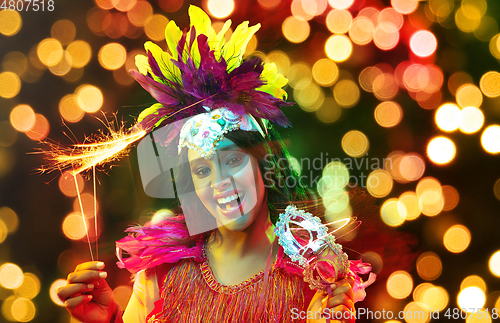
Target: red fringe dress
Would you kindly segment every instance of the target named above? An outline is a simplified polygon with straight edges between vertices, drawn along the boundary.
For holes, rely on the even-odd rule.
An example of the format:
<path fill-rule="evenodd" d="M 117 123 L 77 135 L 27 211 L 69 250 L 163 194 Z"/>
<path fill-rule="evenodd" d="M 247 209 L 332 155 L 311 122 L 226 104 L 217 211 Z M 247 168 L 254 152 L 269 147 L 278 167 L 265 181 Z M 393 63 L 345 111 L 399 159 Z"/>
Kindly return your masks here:
<path fill-rule="evenodd" d="M 306 311 L 315 292 L 303 281 L 303 268 L 290 260 L 284 253 L 283 248 L 279 248 L 277 259 L 270 269 L 265 293 L 263 314 L 257 318 L 259 300 L 264 282 L 264 270 L 238 285 L 226 286 L 217 281 L 204 254 L 204 242 L 200 238 L 194 247 L 172 244 L 172 238 L 187 238 L 187 232 L 183 232 L 171 224 L 161 224 L 129 229 L 129 231 L 135 232 L 135 236 L 129 236 L 117 242 L 117 247 L 130 253 L 131 257 L 119 261 L 118 265 L 134 273 L 145 270 L 147 277 L 156 277 L 158 286 L 158 299 L 154 301 L 154 308 L 143 321 L 148 323 L 181 322 L 197 323 L 215 322 L 219 323 L 240 322 L 305 322 L 305 319 L 300 319 L 299 311 Z M 134 316 L 126 311 L 124 317 Z"/>

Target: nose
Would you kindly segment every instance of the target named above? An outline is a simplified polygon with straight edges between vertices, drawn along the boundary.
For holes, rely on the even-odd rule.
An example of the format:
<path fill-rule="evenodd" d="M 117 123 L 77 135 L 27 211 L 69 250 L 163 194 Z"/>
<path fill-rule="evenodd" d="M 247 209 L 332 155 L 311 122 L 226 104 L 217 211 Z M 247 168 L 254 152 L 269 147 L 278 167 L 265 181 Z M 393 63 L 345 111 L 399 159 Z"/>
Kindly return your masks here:
<path fill-rule="evenodd" d="M 213 172 L 212 173 L 212 179 L 211 184 L 212 188 L 219 190 L 221 190 L 225 188 L 230 185 L 231 185 L 231 176 L 224 171 L 219 158 L 219 154 L 217 153 L 215 157 L 215 167 Z"/>

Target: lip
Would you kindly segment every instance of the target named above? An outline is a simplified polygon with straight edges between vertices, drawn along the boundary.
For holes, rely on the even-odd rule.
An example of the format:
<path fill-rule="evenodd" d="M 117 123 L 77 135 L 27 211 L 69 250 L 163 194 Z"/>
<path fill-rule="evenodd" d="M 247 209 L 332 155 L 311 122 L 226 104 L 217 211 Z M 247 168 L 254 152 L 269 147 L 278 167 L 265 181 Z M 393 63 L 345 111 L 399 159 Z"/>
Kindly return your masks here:
<path fill-rule="evenodd" d="M 220 208 L 220 206 L 216 203 L 217 208 L 219 212 L 223 215 L 227 217 L 236 215 L 243 216 L 243 211 L 246 199 L 246 193 L 243 198 L 240 202 L 240 204 L 232 209 L 228 210 Z M 231 193 L 230 195 L 234 194 L 235 193 Z M 225 196 L 220 196 L 223 197 Z"/>
<path fill-rule="evenodd" d="M 215 195 L 214 198 L 216 200 L 220 198 L 224 198 L 230 196 L 234 194 L 238 194 L 243 193 L 243 190 L 231 190 L 229 191 L 228 191 L 221 193 Z"/>

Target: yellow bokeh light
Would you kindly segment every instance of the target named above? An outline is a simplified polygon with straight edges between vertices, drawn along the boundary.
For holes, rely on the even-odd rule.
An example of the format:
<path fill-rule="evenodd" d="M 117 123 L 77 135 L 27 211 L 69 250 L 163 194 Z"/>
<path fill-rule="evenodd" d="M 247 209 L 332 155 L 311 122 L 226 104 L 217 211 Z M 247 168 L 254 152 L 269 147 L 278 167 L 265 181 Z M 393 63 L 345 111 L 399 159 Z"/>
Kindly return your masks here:
<path fill-rule="evenodd" d="M 437 126 L 442 130 L 447 132 L 451 132 L 457 130 L 462 124 L 463 117 L 462 113 L 460 109 L 456 104 L 450 103 L 445 103 L 438 108 L 435 114 L 435 121 Z"/>
<path fill-rule="evenodd" d="M 409 296 L 413 289 L 413 280 L 411 276 L 408 272 L 404 271 L 396 271 L 391 274 L 387 280 L 386 287 L 389 294 L 394 298 L 399 299 L 403 299 Z"/>
<path fill-rule="evenodd" d="M 467 107 L 461 110 L 462 116 L 462 122 L 459 128 L 461 132 L 466 134 L 470 134 L 478 132 L 482 127 L 484 123 L 485 119 L 483 112 L 479 109 L 471 106 L 472 107 Z"/>
<path fill-rule="evenodd" d="M 89 193 L 83 193 L 79 197 L 75 198 L 73 205 L 73 208 L 76 214 L 83 211 L 84 216 L 87 218 L 93 218 L 96 213 L 98 212 L 99 208 L 99 206 L 93 195 Z"/>
<path fill-rule="evenodd" d="M 442 269 L 442 264 L 440 259 L 438 255 L 433 252 L 425 252 L 419 256 L 417 260 L 416 265 L 417 271 L 420 277 L 425 280 L 430 281 L 437 279 L 441 275 Z"/>
<path fill-rule="evenodd" d="M 60 62 L 63 57 L 64 53 L 61 43 L 57 39 L 51 38 L 46 38 L 40 42 L 37 48 L 37 52 L 38 58 L 44 65 L 49 66 L 55 66 Z"/>
<path fill-rule="evenodd" d="M 476 86 L 472 84 L 464 84 L 457 89 L 456 96 L 456 100 L 459 106 L 463 108 L 471 106 L 479 108 L 483 102 L 483 98 L 481 90 Z"/>
<path fill-rule="evenodd" d="M 440 311 L 444 310 L 447 306 L 449 301 L 449 296 L 447 292 L 443 287 L 434 286 L 427 289 L 423 292 L 422 299 L 422 303 L 425 304 L 428 309 L 433 312 Z"/>
<path fill-rule="evenodd" d="M 389 50 L 394 48 L 398 44 L 399 40 L 399 31 L 397 27 L 393 23 L 389 22 L 383 22 L 378 24 L 378 25 L 375 29 L 373 39 L 374 42 L 377 47 L 383 50 Z"/>
<path fill-rule="evenodd" d="M 332 123 L 336 121 L 340 118 L 342 112 L 342 108 L 338 105 L 335 99 L 331 97 L 327 97 L 323 102 L 323 104 L 315 112 L 317 116 L 320 121 L 327 124 Z"/>
<path fill-rule="evenodd" d="M 465 72 L 461 71 L 453 73 L 449 78 L 448 81 L 448 89 L 452 95 L 456 95 L 457 90 L 461 86 L 465 84 L 472 83 L 473 81 L 472 76 L 469 74 Z"/>
<path fill-rule="evenodd" d="M 317 8 L 316 3 L 315 1 L 292 0 L 290 8 L 292 15 L 300 19 L 302 19 L 308 21 L 312 19 L 315 16 L 314 11 L 315 12 Z M 309 12 L 312 10 L 313 12 Z"/>
<path fill-rule="evenodd" d="M 354 2 L 354 0 L 328 0 L 329 5 L 333 8 L 338 9 L 348 9 Z"/>
<path fill-rule="evenodd" d="M 464 289 L 459 292 L 457 299 L 457 303 L 460 308 L 465 311 L 469 312 L 473 312 L 480 308 L 484 306 L 486 299 L 484 292 L 479 288 L 475 286 L 471 286 Z"/>
<path fill-rule="evenodd" d="M 64 306 L 64 302 L 59 298 L 57 294 L 57 290 L 58 288 L 66 285 L 67 283 L 67 281 L 63 279 L 58 279 L 51 284 L 49 292 L 51 300 L 57 305 L 60 306 Z"/>
<path fill-rule="evenodd" d="M 341 34 L 348 32 L 353 20 L 351 13 L 347 10 L 338 10 L 334 9 L 329 12 L 326 19 L 326 26 L 332 33 Z"/>
<path fill-rule="evenodd" d="M 27 69 L 27 61 L 28 63 L 26 56 L 21 52 L 16 51 L 12 51 L 4 56 L 2 63 L 3 68 L 5 71 L 12 72 L 18 75 L 18 76 L 22 76 L 22 74 L 24 74 Z"/>
<path fill-rule="evenodd" d="M 382 206 L 380 211 L 383 222 L 388 225 L 393 227 L 398 226 L 404 223 L 406 216 L 406 207 L 395 198 L 391 198 L 386 200 Z"/>
<path fill-rule="evenodd" d="M 414 12 L 417 8 L 419 4 L 419 0 L 391 0 L 391 4 L 394 9 L 399 12 L 399 13 L 408 15 Z"/>
<path fill-rule="evenodd" d="M 425 171 L 425 162 L 422 156 L 416 153 L 407 153 L 402 159 L 399 165 L 400 171 L 401 176 L 405 178 L 405 179 L 409 181 L 413 181 L 417 180 L 421 178 Z"/>
<path fill-rule="evenodd" d="M 21 322 L 28 322 L 32 320 L 35 316 L 36 310 L 35 306 L 31 300 L 26 298 L 18 298 L 12 303 L 11 310 L 12 316 L 16 321 Z"/>
<path fill-rule="evenodd" d="M 296 63 L 289 68 L 287 78 L 288 78 L 288 82 L 291 87 L 295 89 L 302 89 L 307 87 L 311 83 L 313 79 L 311 70 L 306 64 L 302 63 Z"/>
<path fill-rule="evenodd" d="M 63 232 L 68 239 L 75 240 L 79 240 L 85 237 L 87 232 L 86 230 L 86 226 L 83 222 L 83 218 L 81 214 L 74 212 L 65 217 L 62 226 Z"/>
<path fill-rule="evenodd" d="M 406 215 L 405 220 L 413 220 L 419 217 L 421 213 L 421 210 L 418 197 L 417 197 L 416 193 L 410 191 L 402 193 L 398 200 L 405 208 L 406 210 Z"/>
<path fill-rule="evenodd" d="M 125 12 L 131 10 L 135 5 L 138 1 L 136 0 L 113 0 L 113 4 L 116 9 L 120 11 Z"/>
<path fill-rule="evenodd" d="M 472 32 L 478 28 L 480 24 L 482 16 L 478 8 L 474 6 L 470 5 L 465 5 L 467 6 L 462 5 L 455 13 L 455 22 L 457 26 L 461 31 L 466 32 Z"/>
<path fill-rule="evenodd" d="M 286 76 L 290 68 L 291 62 L 290 64 L 290 59 L 287 54 L 281 51 L 277 50 L 270 52 L 266 57 L 266 62 L 271 62 L 275 63 L 279 73 L 280 73 Z"/>
<path fill-rule="evenodd" d="M 373 84 L 376 78 L 383 73 L 380 69 L 374 66 L 370 66 L 361 71 L 359 75 L 359 83 L 362 89 L 368 92 L 373 92 Z"/>
<path fill-rule="evenodd" d="M 349 182 L 349 177 L 350 177 L 348 168 L 341 162 L 337 161 L 332 161 L 323 168 L 322 175 L 322 180 L 323 191 L 332 188 L 343 189 Z"/>
<path fill-rule="evenodd" d="M 487 288 L 485 281 L 479 276 L 475 275 L 471 275 L 463 279 L 463 280 L 460 285 L 460 290 L 462 290 L 469 287 L 474 286 L 480 288 L 486 295 L 486 286 Z"/>
<path fill-rule="evenodd" d="M 300 43 L 306 40 L 310 33 L 310 28 L 309 24 L 306 20 L 300 19 L 294 16 L 286 18 L 282 25 L 282 32 L 286 39 L 293 43 Z"/>
<path fill-rule="evenodd" d="M 314 79 L 319 85 L 324 86 L 330 86 L 334 84 L 337 80 L 339 75 L 339 70 L 336 63 L 329 59 L 320 59 L 314 64 L 312 70 L 312 74 Z"/>
<path fill-rule="evenodd" d="M 373 38 L 374 29 L 375 29 L 374 25 L 371 19 L 363 16 L 359 17 L 354 18 L 349 31 L 349 36 L 353 43 L 360 45 L 365 45 L 371 42 Z"/>
<path fill-rule="evenodd" d="M 91 58 L 92 54 L 91 46 L 87 42 L 80 40 L 72 42 L 67 46 L 66 52 L 71 56 L 72 67 L 81 68 L 87 65 Z"/>
<path fill-rule="evenodd" d="M 153 14 L 153 9 L 151 5 L 146 1 L 137 1 L 137 2 L 133 8 L 127 12 L 127 16 L 129 20 L 133 25 L 138 26 L 144 26 L 148 20 Z"/>
<path fill-rule="evenodd" d="M 430 160 L 434 163 L 439 165 L 446 164 L 452 161 L 456 154 L 456 147 L 453 141 L 445 137 L 441 136 L 437 136 L 430 140 L 427 146 L 427 154 Z"/>
<path fill-rule="evenodd" d="M 430 0 L 429 3 L 429 7 L 430 11 L 442 21 L 449 15 L 453 12 L 454 6 L 454 0 Z"/>
<path fill-rule="evenodd" d="M 126 50 L 122 44 L 116 43 L 108 43 L 101 48 L 98 54 L 98 59 L 101 66 L 109 70 L 115 70 L 121 67 L 125 63 L 127 56 Z"/>
<path fill-rule="evenodd" d="M 360 98 L 360 92 L 359 88 L 354 81 L 347 79 L 339 81 L 335 85 L 333 91 L 334 98 L 341 107 L 348 108 L 355 106 L 358 102 Z"/>
<path fill-rule="evenodd" d="M 19 92 L 21 88 L 21 82 L 18 75 L 12 72 L 3 72 L 1 73 L 0 74 L 0 97 L 7 98 L 12 98 L 16 96 Z"/>
<path fill-rule="evenodd" d="M 0 10 L 0 33 L 6 36 L 12 36 L 18 33 L 21 28 L 22 24 L 22 19 L 20 15 L 17 11 L 13 10 Z"/>
<path fill-rule="evenodd" d="M 81 109 L 86 112 L 92 113 L 98 111 L 102 107 L 103 101 L 103 96 L 101 91 L 97 87 L 90 85 L 82 85 L 76 90 L 75 94 L 77 98 L 77 101 Z"/>
<path fill-rule="evenodd" d="M 480 82 L 480 88 L 483 94 L 488 97 L 492 98 L 500 96 L 500 73 L 496 71 L 489 71 L 482 76 Z"/>
<path fill-rule="evenodd" d="M 85 113 L 80 107 L 74 94 L 68 94 L 61 99 L 59 103 L 59 111 L 64 120 L 74 123 L 80 121 L 83 117 Z"/>
<path fill-rule="evenodd" d="M 316 111 L 320 107 L 323 102 L 324 98 L 324 93 L 322 89 L 315 83 L 311 82 L 309 85 L 304 88 L 300 89 L 294 89 L 294 97 L 296 101 L 300 106 L 304 110 L 309 112 Z"/>
<path fill-rule="evenodd" d="M 500 179 L 498 179 L 495 183 L 493 188 L 495 197 L 499 200 L 500 200 Z"/>
<path fill-rule="evenodd" d="M 368 192 L 373 196 L 377 198 L 381 198 L 387 196 L 391 191 L 393 187 L 393 180 L 391 176 L 388 171 L 382 169 L 378 169 L 373 171 L 368 175 L 366 185 Z"/>
<path fill-rule="evenodd" d="M 62 45 L 66 45 L 73 41 L 76 35 L 76 28 L 74 24 L 70 21 L 66 19 L 62 19 L 54 23 L 51 29 L 51 34 L 52 38 L 57 39 Z"/>
<path fill-rule="evenodd" d="M 444 201 L 441 184 L 435 178 L 431 177 L 425 177 L 418 182 L 416 189 L 416 194 L 419 199 L 419 205 L 422 213 L 428 216 L 434 216 L 439 214 L 443 209 L 444 205 Z"/>
<path fill-rule="evenodd" d="M 455 253 L 459 253 L 464 251 L 469 246 L 471 239 L 471 235 L 469 230 L 465 226 L 461 225 L 454 225 L 448 229 L 444 235 L 443 239 L 444 245 L 449 252 Z"/>
<path fill-rule="evenodd" d="M 64 50 L 62 59 L 57 64 L 53 66 L 49 66 L 49 70 L 55 75 L 62 76 L 67 74 L 70 70 L 72 66 L 72 56 Z"/>
<path fill-rule="evenodd" d="M 500 277 L 500 250 L 498 251 L 497 251 L 490 257 L 489 262 L 489 268 L 490 270 L 495 276 Z"/>
<path fill-rule="evenodd" d="M 444 203 L 443 210 L 448 211 L 452 210 L 453 209 L 458 205 L 459 201 L 459 194 L 457 190 L 452 186 L 448 185 L 444 185 L 443 187 L 442 185 L 442 192 L 444 200 Z"/>
<path fill-rule="evenodd" d="M 40 291 L 41 285 L 39 278 L 34 274 L 32 273 L 25 273 L 24 276 L 22 284 L 17 288 L 14 291 L 15 293 L 18 297 L 22 297 L 28 299 L 32 299 L 37 296 Z"/>
<path fill-rule="evenodd" d="M 234 8 L 234 1 L 232 0 L 209 0 L 207 4 L 208 9 L 211 15 L 215 17 L 220 19 L 229 16 L 232 12 Z"/>
<path fill-rule="evenodd" d="M 11 111 L 10 116 L 10 121 L 13 127 L 18 131 L 22 132 L 26 132 L 30 130 L 34 126 L 35 122 L 35 114 L 33 110 L 29 105 L 22 104 L 17 106 Z"/>
<path fill-rule="evenodd" d="M 490 52 L 495 58 L 500 59 L 500 34 L 498 34 L 491 38 L 489 45 Z"/>
<path fill-rule="evenodd" d="M 432 284 L 427 282 L 417 285 L 414 289 L 412 294 L 415 302 L 423 303 L 423 297 L 426 291 L 430 289 L 431 288 L 436 287 Z"/>
<path fill-rule="evenodd" d="M 16 213 L 11 208 L 7 207 L 1 207 L 0 210 L 0 220 L 2 220 L 6 226 L 8 231 L 8 233 L 12 233 L 16 231 L 19 225 L 19 219 Z"/>
<path fill-rule="evenodd" d="M 344 189 L 340 188 L 331 188 L 324 192 L 323 197 L 323 203 L 327 211 L 335 213 L 343 212 L 349 205 L 349 195 Z"/>
<path fill-rule="evenodd" d="M 408 323 L 426 323 L 430 321 L 430 314 L 429 310 L 426 306 L 425 304 L 417 302 L 410 302 L 403 309 L 405 317 L 405 321 Z"/>
<path fill-rule="evenodd" d="M 373 83 L 373 92 L 376 97 L 380 100 L 392 100 L 397 95 L 399 88 L 397 81 L 394 75 L 387 73 L 382 73 L 376 77 Z"/>
<path fill-rule="evenodd" d="M 8 230 L 7 226 L 1 218 L 0 219 L 0 244 L 4 242 L 6 239 L 8 235 Z"/>
<path fill-rule="evenodd" d="M 403 111 L 401 107 L 397 102 L 391 101 L 384 101 L 377 106 L 374 112 L 376 122 L 381 126 L 386 128 L 393 127 L 399 124 L 403 117 Z"/>
<path fill-rule="evenodd" d="M 158 14 L 154 14 L 147 20 L 144 26 L 144 30 L 147 36 L 152 40 L 157 41 L 161 41 L 165 39 L 165 29 L 169 21 L 165 16 Z"/>
<path fill-rule="evenodd" d="M 342 35 L 333 35 L 328 38 L 325 44 L 325 52 L 327 56 L 331 59 L 336 62 L 342 62 L 348 59 L 351 54 L 353 49 L 351 41 L 348 36 Z"/>
<path fill-rule="evenodd" d="M 22 270 L 16 265 L 12 263 L 4 263 L 0 268 L 0 285 L 7 289 L 15 289 L 21 286 L 23 282 L 23 278 L 24 278 Z"/>
<path fill-rule="evenodd" d="M 498 32 L 498 25 L 497 21 L 493 18 L 488 16 L 483 16 L 478 27 L 474 30 L 474 34 L 478 40 L 485 42 L 489 42 Z"/>
<path fill-rule="evenodd" d="M 351 130 L 343 136 L 341 143 L 343 149 L 345 153 L 352 157 L 360 157 L 364 155 L 368 152 L 369 146 L 369 141 L 365 134 L 359 131 L 355 130 Z"/>
<path fill-rule="evenodd" d="M 496 154 L 500 153 L 500 125 L 489 125 L 483 132 L 481 136 L 481 142 L 482 146 L 487 152 L 492 154 Z"/>

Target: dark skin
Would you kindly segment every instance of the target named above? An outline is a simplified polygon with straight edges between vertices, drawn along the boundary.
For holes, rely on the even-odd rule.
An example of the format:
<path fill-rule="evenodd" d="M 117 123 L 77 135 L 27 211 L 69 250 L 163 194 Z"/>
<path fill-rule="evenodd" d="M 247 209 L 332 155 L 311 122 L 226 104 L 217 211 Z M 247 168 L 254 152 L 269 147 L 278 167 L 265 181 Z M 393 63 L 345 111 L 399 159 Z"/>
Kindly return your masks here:
<path fill-rule="evenodd" d="M 113 292 L 105 280 L 107 273 L 102 271 L 105 263 L 95 261 L 83 263 L 77 266 L 74 272 L 70 273 L 67 278 L 67 285 L 60 287 L 57 291 L 59 298 L 65 302 L 65 306 L 69 313 L 75 318 L 83 322 L 90 323 L 95 323 L 110 322 L 112 317 L 119 309 L 119 305 L 115 302 Z"/>

